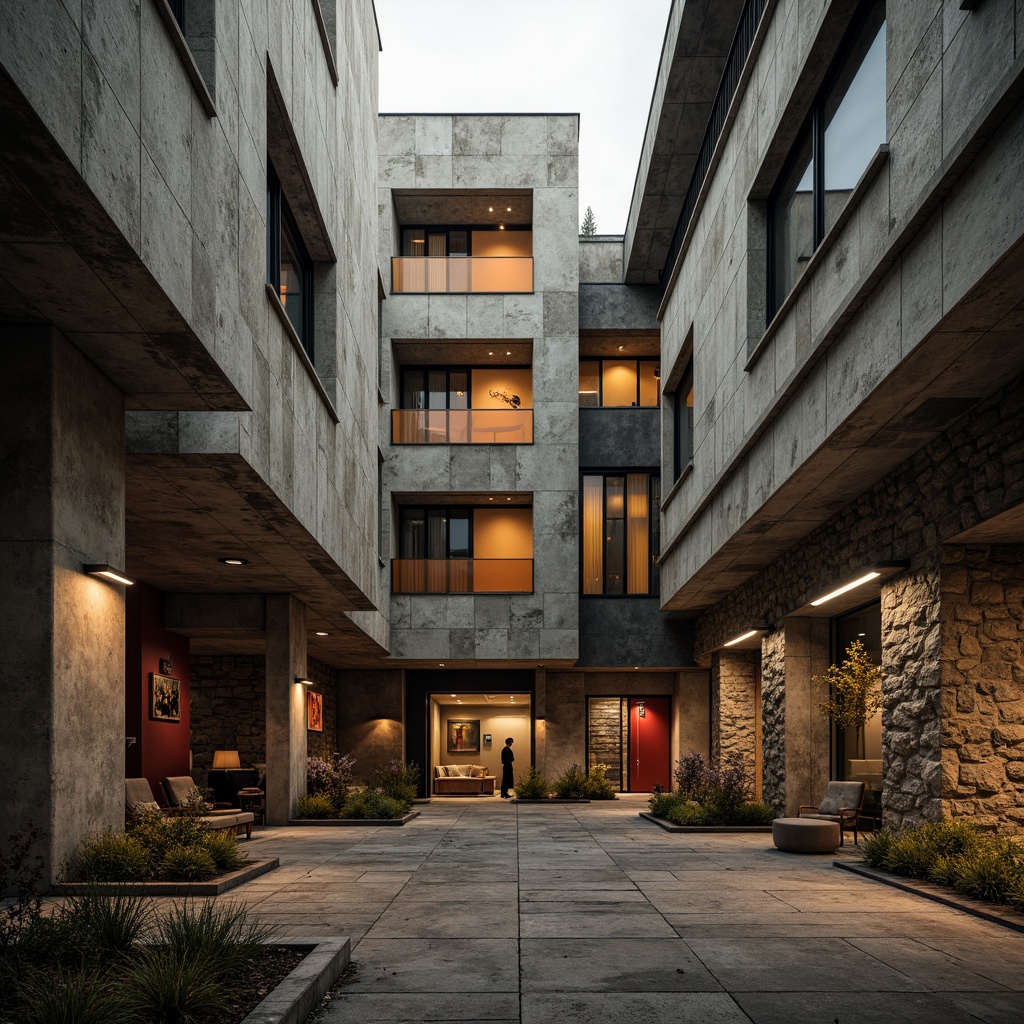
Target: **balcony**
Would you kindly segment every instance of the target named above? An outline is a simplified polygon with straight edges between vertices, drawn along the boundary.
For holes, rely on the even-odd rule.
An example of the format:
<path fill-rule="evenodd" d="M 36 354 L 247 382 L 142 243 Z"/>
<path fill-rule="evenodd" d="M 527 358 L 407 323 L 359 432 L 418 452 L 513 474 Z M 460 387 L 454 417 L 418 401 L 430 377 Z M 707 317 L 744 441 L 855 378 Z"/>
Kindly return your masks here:
<path fill-rule="evenodd" d="M 478 558 L 410 559 L 398 558 L 392 560 L 392 594 L 480 594 L 533 593 L 533 558 Z"/>
<path fill-rule="evenodd" d="M 406 294 L 526 293 L 533 292 L 533 256 L 400 256 L 392 258 L 392 292 Z"/>
<path fill-rule="evenodd" d="M 533 442 L 533 409 L 488 409 L 410 410 L 392 410 L 392 444 L 529 444 Z"/>

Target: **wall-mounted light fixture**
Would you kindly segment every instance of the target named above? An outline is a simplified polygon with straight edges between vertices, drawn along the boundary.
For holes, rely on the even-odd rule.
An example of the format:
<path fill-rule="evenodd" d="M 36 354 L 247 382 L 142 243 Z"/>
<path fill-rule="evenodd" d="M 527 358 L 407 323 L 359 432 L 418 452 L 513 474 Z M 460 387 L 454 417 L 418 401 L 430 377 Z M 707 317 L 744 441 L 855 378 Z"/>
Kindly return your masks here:
<path fill-rule="evenodd" d="M 858 578 L 838 588 L 811 602 L 812 606 L 817 607 L 841 595 L 881 576 L 880 572 L 872 570 Z"/>
<path fill-rule="evenodd" d="M 313 635 L 320 637 L 326 637 L 330 635 L 328 631 L 322 630 L 316 630 Z"/>
<path fill-rule="evenodd" d="M 243 566 L 248 564 L 248 560 L 238 557 L 231 556 L 229 557 L 224 557 L 217 559 L 220 563 L 232 566 Z"/>
<path fill-rule="evenodd" d="M 297 675 L 295 678 L 295 683 L 300 684 L 306 686 L 312 686 L 316 684 L 312 680 L 302 676 Z"/>
<path fill-rule="evenodd" d="M 134 585 L 135 580 L 120 570 L 113 567 L 106 563 L 83 564 L 84 572 L 88 574 L 127 586 Z"/>
<path fill-rule="evenodd" d="M 726 642 L 723 646 L 726 647 L 731 647 L 737 645 L 742 642 L 752 638 L 762 631 L 760 628 L 752 628 Z"/>

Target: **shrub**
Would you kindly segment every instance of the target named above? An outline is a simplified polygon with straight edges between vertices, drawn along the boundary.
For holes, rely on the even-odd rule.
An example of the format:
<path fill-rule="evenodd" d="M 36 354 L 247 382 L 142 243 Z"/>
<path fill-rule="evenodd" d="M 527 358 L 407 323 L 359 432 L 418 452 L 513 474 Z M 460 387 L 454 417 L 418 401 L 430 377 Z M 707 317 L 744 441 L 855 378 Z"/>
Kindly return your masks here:
<path fill-rule="evenodd" d="M 679 797 L 675 794 L 662 792 L 655 792 L 649 799 L 650 812 L 657 818 L 667 819 L 670 811 L 680 803 Z"/>
<path fill-rule="evenodd" d="M 126 1002 L 135 1018 L 160 1024 L 196 1024 L 205 1017 L 214 1017 L 223 1013 L 227 1005 L 232 988 L 200 958 L 190 955 L 183 959 L 166 947 L 155 947 L 147 950 L 134 967 L 128 980 Z"/>
<path fill-rule="evenodd" d="M 0 899 L 0 952 L 7 946 L 18 942 L 24 929 L 40 919 L 42 900 L 40 885 L 44 870 L 44 859 L 41 853 L 31 852 L 41 838 L 42 832 L 38 826 L 31 826 L 25 830 L 10 834 L 0 851 L 0 894 L 13 895 L 13 900 Z"/>
<path fill-rule="evenodd" d="M 514 788 L 517 799 L 542 799 L 547 797 L 550 788 L 548 782 L 535 766 L 530 765 L 515 783 Z"/>
<path fill-rule="evenodd" d="M 212 857 L 203 846 L 202 845 L 176 846 L 169 850 L 165 855 L 159 866 L 159 874 L 166 879 L 189 881 L 203 881 L 212 877 L 217 871 L 216 865 Z"/>
<path fill-rule="evenodd" d="M 579 799 L 587 797 L 588 785 L 588 775 L 579 764 L 573 763 L 564 770 L 555 780 L 553 784 L 553 789 L 556 796 L 563 799 Z"/>
<path fill-rule="evenodd" d="M 321 793 L 299 796 L 296 813 L 297 818 L 318 819 L 338 817 L 338 812 L 332 799 L 329 795 Z"/>
<path fill-rule="evenodd" d="M 240 850 L 235 836 L 230 831 L 224 830 L 210 831 L 205 834 L 202 846 L 210 855 L 218 871 L 235 871 L 241 868 L 247 861 L 247 856 Z"/>
<path fill-rule="evenodd" d="M 417 796 L 421 772 L 419 767 L 415 761 L 409 761 L 407 764 L 397 759 L 389 762 L 386 768 L 374 770 L 372 788 L 381 790 L 385 795 L 406 805 L 406 810 L 410 807 Z"/>
<path fill-rule="evenodd" d="M 401 817 L 409 810 L 407 805 L 377 790 L 362 790 L 350 794 L 345 803 L 342 810 L 342 817 L 357 819 L 388 820 Z"/>
<path fill-rule="evenodd" d="M 1007 862 L 996 847 L 978 851 L 972 855 L 963 855 L 959 875 L 955 882 L 955 888 L 966 895 L 977 899 L 1000 903 L 1008 901 L 1011 880 L 1014 875 L 1020 876 L 1020 872 L 1012 861 Z"/>
<path fill-rule="evenodd" d="M 690 751 L 678 760 L 673 776 L 676 782 L 678 795 L 685 801 L 703 802 L 706 795 L 706 781 L 708 766 L 702 754 L 696 751 Z"/>
<path fill-rule="evenodd" d="M 894 838 L 894 833 L 886 828 L 872 833 L 870 837 L 865 839 L 861 847 L 865 860 L 870 867 L 883 868 L 888 858 Z"/>
<path fill-rule="evenodd" d="M 118 882 L 141 881 L 150 875 L 150 853 L 140 841 L 132 835 L 108 830 L 88 837 L 80 843 L 77 853 L 78 872 L 82 878 L 88 881 L 111 881 Z"/>
<path fill-rule="evenodd" d="M 69 973 L 59 970 L 54 974 L 40 971 L 32 974 L 18 984 L 17 998 L 24 1008 L 31 1013 L 30 1019 L 36 1024 L 127 1024 L 132 1019 L 128 1008 L 120 998 L 112 993 L 104 975 L 95 972 L 81 971 Z"/>
<path fill-rule="evenodd" d="M 330 761 L 319 757 L 311 757 L 307 759 L 307 792 L 311 795 L 327 795 L 337 807 L 343 803 L 353 782 L 353 773 L 356 760 L 352 756 L 335 753 Z"/>
<path fill-rule="evenodd" d="M 694 802 L 678 802 L 667 812 L 667 819 L 673 823 L 682 826 L 702 826 L 712 824 L 712 816 L 707 806 Z"/>
<path fill-rule="evenodd" d="M 175 958 L 182 961 L 192 957 L 207 965 L 208 971 L 216 976 L 225 977 L 245 969 L 252 961 L 264 942 L 273 933 L 270 927 L 250 919 L 248 910 L 244 904 L 204 902 L 200 903 L 187 900 L 173 906 L 160 921 L 157 929 L 159 943 Z"/>
<path fill-rule="evenodd" d="M 616 799 L 616 792 L 606 778 L 608 766 L 604 764 L 595 764 L 590 769 L 587 777 L 586 796 L 591 799 L 601 800 L 608 799 Z"/>
<path fill-rule="evenodd" d="M 763 803 L 748 801 L 740 805 L 732 822 L 737 825 L 748 826 L 763 826 L 770 825 L 776 816 L 774 808 Z"/>
<path fill-rule="evenodd" d="M 710 770 L 707 775 L 707 796 L 704 802 L 711 806 L 713 816 L 725 824 L 735 821 L 743 804 L 747 802 L 751 788 L 750 772 L 747 763 L 741 754 L 734 752 L 729 754 Z"/>
<path fill-rule="evenodd" d="M 131 956 L 134 947 L 148 927 L 150 916 L 149 904 L 144 897 L 122 891 L 115 892 L 88 891 L 70 898 L 61 912 L 62 922 L 79 950 L 88 956 L 95 954 L 102 960 Z"/>

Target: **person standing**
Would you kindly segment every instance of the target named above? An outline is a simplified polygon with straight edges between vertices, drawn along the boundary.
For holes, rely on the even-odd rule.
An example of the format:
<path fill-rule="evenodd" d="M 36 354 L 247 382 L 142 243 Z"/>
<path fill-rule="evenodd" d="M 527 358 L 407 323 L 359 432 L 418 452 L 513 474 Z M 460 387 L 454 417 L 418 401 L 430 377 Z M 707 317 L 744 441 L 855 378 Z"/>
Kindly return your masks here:
<path fill-rule="evenodd" d="M 514 786 L 512 764 L 514 761 L 514 755 L 512 750 L 513 738 L 510 737 L 505 740 L 505 745 L 501 752 L 502 775 L 500 792 L 501 798 L 505 799 L 510 798 L 509 790 Z"/>

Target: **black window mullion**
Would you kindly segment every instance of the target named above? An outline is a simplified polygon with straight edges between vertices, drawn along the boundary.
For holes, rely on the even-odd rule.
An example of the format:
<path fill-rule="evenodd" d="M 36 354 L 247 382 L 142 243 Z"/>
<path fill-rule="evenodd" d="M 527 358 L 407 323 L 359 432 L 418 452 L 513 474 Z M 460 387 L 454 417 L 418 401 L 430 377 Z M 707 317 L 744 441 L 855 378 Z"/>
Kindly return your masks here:
<path fill-rule="evenodd" d="M 816 250 L 824 235 L 825 228 L 824 155 L 824 98 L 819 96 L 814 105 L 812 115 L 812 165 L 813 245 Z"/>

